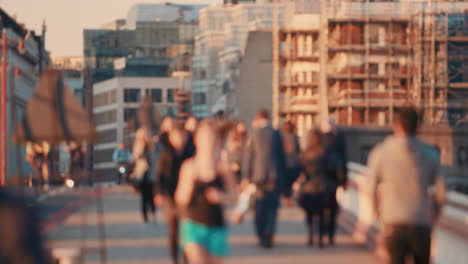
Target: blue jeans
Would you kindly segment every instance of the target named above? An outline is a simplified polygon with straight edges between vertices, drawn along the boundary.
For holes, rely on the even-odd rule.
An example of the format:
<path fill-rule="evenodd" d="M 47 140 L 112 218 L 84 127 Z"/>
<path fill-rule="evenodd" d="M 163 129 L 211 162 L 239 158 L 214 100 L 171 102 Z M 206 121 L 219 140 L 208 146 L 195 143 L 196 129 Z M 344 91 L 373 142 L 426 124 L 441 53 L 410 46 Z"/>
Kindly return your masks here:
<path fill-rule="evenodd" d="M 262 198 L 257 198 L 255 202 L 255 227 L 258 238 L 263 242 L 267 240 L 269 235 L 271 236 L 275 233 L 276 229 L 276 221 L 279 204 L 280 197 L 278 192 L 272 191 L 266 191 Z"/>

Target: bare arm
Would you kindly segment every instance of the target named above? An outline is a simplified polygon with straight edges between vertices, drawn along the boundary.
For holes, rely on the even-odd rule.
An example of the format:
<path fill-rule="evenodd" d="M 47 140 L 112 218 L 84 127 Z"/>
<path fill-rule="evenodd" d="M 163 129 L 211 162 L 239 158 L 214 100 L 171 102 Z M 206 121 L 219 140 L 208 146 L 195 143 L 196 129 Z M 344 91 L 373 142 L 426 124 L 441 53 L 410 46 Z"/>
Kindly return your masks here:
<path fill-rule="evenodd" d="M 180 172 L 179 179 L 175 195 L 175 198 L 177 205 L 184 207 L 189 205 L 191 199 L 194 187 L 194 178 L 192 173 L 193 169 L 193 159 L 189 159 L 184 162 L 181 168 Z"/>
<path fill-rule="evenodd" d="M 368 163 L 368 171 L 367 171 L 369 179 L 369 190 L 371 198 L 372 208 L 374 211 L 374 215 L 378 218 L 379 218 L 378 199 L 378 188 L 380 183 L 379 166 L 379 162 L 378 146 L 371 151 L 371 152 L 369 156 Z"/>

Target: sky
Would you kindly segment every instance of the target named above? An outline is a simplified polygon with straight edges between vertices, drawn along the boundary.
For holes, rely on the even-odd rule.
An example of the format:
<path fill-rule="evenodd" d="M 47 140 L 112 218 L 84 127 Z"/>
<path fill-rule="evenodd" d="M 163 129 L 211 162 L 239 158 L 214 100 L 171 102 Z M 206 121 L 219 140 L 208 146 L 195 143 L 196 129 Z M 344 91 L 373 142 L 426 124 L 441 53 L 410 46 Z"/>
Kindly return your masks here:
<path fill-rule="evenodd" d="M 220 0 L 120 0 L 0 0 L 0 7 L 11 16 L 16 15 L 17 21 L 25 24 L 27 28 L 40 33 L 43 19 L 45 19 L 47 27 L 46 42 L 46 48 L 50 51 L 52 56 L 82 56 L 83 50 L 83 28 L 97 28 L 107 23 L 119 18 L 125 18 L 127 13 L 131 6 L 137 3 L 162 3 L 167 2 L 191 4 L 206 4 L 223 2 Z"/>

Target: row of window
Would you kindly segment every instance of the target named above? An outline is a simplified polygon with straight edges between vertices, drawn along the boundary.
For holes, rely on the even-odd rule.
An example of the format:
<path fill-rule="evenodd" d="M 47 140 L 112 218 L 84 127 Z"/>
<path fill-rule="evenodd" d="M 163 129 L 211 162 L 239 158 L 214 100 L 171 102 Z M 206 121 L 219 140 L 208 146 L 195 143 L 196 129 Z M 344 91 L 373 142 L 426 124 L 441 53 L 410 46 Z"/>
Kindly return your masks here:
<path fill-rule="evenodd" d="M 94 107 L 98 107 L 116 103 L 116 91 L 114 90 L 110 91 L 109 91 L 101 93 L 94 95 L 93 99 L 93 103 Z"/>
<path fill-rule="evenodd" d="M 206 104 L 206 94 L 204 93 L 198 92 L 194 92 L 192 96 L 193 96 L 193 104 L 196 105 L 202 105 Z"/>
<path fill-rule="evenodd" d="M 111 143 L 116 142 L 117 138 L 117 131 L 114 129 L 110 129 L 106 130 L 103 130 L 98 132 L 98 135 L 99 143 Z"/>
<path fill-rule="evenodd" d="M 137 103 L 141 102 L 141 89 L 137 88 L 125 88 L 124 91 L 124 102 L 129 103 Z M 163 89 L 159 88 L 153 88 L 151 89 L 147 89 L 145 90 L 145 94 L 146 96 L 150 95 L 152 99 L 152 102 L 157 103 L 162 103 L 163 101 Z M 174 97 L 175 89 L 171 88 L 172 89 L 166 89 L 166 102 L 169 103 L 173 103 L 174 101 Z"/>
<path fill-rule="evenodd" d="M 94 161 L 95 163 L 99 163 L 112 162 L 112 158 L 114 150 L 115 149 L 105 149 L 101 150 L 96 150 L 94 156 Z"/>
<path fill-rule="evenodd" d="M 319 76 L 317 71 L 314 71 L 310 72 L 296 72 L 293 76 L 293 83 L 317 83 L 319 80 Z"/>
<path fill-rule="evenodd" d="M 127 122 L 134 118 L 137 114 L 138 112 L 138 108 L 125 108 L 124 111 L 124 121 Z M 159 108 L 160 114 L 163 115 L 175 115 L 175 107 L 171 107 L 167 108 Z M 188 111 L 187 109 L 186 111 Z"/>
<path fill-rule="evenodd" d="M 116 122 L 117 114 L 116 115 L 116 110 L 110 110 L 108 111 L 97 113 L 94 114 L 94 121 L 96 125 L 100 125 L 114 123 Z"/>

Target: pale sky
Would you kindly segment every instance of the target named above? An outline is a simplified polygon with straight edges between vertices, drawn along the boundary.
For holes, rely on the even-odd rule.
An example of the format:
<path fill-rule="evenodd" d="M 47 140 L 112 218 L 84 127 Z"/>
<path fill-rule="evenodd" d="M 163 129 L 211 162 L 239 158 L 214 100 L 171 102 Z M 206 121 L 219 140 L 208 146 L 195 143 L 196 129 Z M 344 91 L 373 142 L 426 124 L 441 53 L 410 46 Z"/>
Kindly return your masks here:
<path fill-rule="evenodd" d="M 46 48 L 50 51 L 52 56 L 81 56 L 83 43 L 83 28 L 95 28 L 119 18 L 125 18 L 128 11 L 133 4 L 140 3 L 162 3 L 167 2 L 193 4 L 199 4 L 218 3 L 222 0 L 120 0 L 0 0 L 0 7 L 11 16 L 16 15 L 18 22 L 26 24 L 26 27 L 40 33 L 42 22 L 45 17 L 47 27 L 46 42 Z"/>

